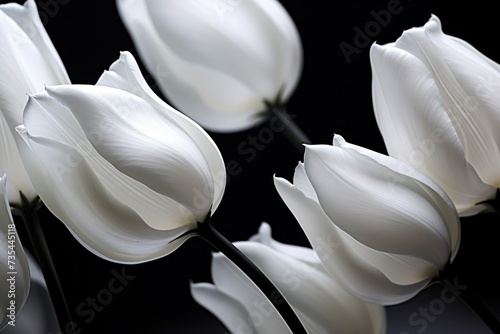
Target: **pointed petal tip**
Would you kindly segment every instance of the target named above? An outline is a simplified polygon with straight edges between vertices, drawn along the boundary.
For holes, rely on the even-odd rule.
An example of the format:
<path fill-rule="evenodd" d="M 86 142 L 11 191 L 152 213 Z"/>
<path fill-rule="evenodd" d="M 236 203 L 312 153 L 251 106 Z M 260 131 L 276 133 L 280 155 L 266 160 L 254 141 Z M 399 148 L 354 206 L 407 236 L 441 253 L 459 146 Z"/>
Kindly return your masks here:
<path fill-rule="evenodd" d="M 384 45 L 377 44 L 375 41 L 371 46 L 370 49 L 370 55 L 374 54 L 375 53 L 380 53 L 384 49 Z"/>
<path fill-rule="evenodd" d="M 131 53 L 130 52 L 126 50 L 123 50 L 119 52 L 120 59 L 122 58 L 126 59 L 130 57 L 133 57 Z"/>
<path fill-rule="evenodd" d="M 15 127 L 15 129 L 19 134 L 23 134 L 27 132 L 27 131 L 24 125 L 19 125 Z"/>
<path fill-rule="evenodd" d="M 267 236 L 271 237 L 271 228 L 270 224 L 266 222 L 262 222 L 260 226 L 259 227 L 258 232 L 259 234 L 263 234 Z"/>
<path fill-rule="evenodd" d="M 333 145 L 336 146 L 340 147 L 346 144 L 346 140 L 340 135 L 338 134 L 334 134 L 333 141 Z"/>
<path fill-rule="evenodd" d="M 426 24 L 424 25 L 424 29 L 429 30 L 442 31 L 442 25 L 440 20 L 436 15 L 432 14 L 431 14 L 430 18 Z"/>
<path fill-rule="evenodd" d="M 441 24 L 441 22 L 437 15 L 436 15 L 432 13 L 431 14 L 429 21 L 432 21 L 438 23 L 440 26 Z"/>

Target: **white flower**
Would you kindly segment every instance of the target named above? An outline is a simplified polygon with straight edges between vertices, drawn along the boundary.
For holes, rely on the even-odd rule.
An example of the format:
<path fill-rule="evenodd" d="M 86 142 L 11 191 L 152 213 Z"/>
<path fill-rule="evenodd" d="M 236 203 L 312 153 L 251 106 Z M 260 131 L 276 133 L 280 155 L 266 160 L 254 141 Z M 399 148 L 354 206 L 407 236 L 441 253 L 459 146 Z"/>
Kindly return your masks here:
<path fill-rule="evenodd" d="M 208 130 L 219 132 L 232 132 L 247 129 L 266 119 L 261 113 L 267 109 L 265 101 L 285 104 L 293 93 L 301 77 L 303 57 L 301 40 L 295 24 L 283 6 L 277 0 L 252 0 L 224 2 L 209 0 L 116 0 L 120 16 L 133 41 L 142 60 L 163 94 L 177 108 Z"/>
<path fill-rule="evenodd" d="M 270 227 L 267 223 L 263 223 L 258 234 L 247 241 L 233 243 L 265 273 L 290 304 L 305 327 L 308 333 L 314 334 L 345 333 L 385 333 L 386 325 L 386 315 L 383 306 L 365 303 L 345 291 L 337 281 L 331 278 L 320 263 L 312 249 L 293 245 L 282 244 L 272 239 Z M 212 275 L 214 283 L 195 283 L 190 287 L 194 299 L 218 317 L 231 333 L 291 333 L 288 328 L 272 305 L 240 269 L 233 264 L 228 258 L 219 253 L 214 253 L 212 261 Z"/>
<path fill-rule="evenodd" d="M 2 278 L 0 281 L 0 331 L 8 326 L 14 326 L 18 323 L 16 317 L 23 308 L 27 300 L 30 289 L 30 274 L 28 262 L 14 224 L 8 200 L 6 187 L 7 177 L 4 173 L 0 172 L 0 269 L 2 273 Z"/>
<path fill-rule="evenodd" d="M 47 286 L 40 267 L 34 258 L 27 251 L 26 254 L 31 276 L 31 283 L 28 297 L 21 311 L 17 309 L 15 326 L 8 326 L 0 332 L 3 334 L 36 334 L 59 333 L 61 332 L 60 328 Z"/>
<path fill-rule="evenodd" d="M 373 77 L 373 103 L 376 118 L 390 156 L 410 164 L 430 177 L 444 189 L 453 201 L 461 216 L 475 215 L 487 207 L 478 203 L 495 198 L 496 189 L 500 187 L 500 78 L 500 67 L 466 42 L 443 33 L 439 19 L 434 14 L 424 26 L 407 30 L 395 42 L 382 45 L 372 44 L 370 55 Z"/>
<path fill-rule="evenodd" d="M 22 6 L 15 3 L 0 5 L 0 130 L 0 168 L 10 177 L 7 187 L 9 202 L 13 204 L 21 204 L 19 191 L 31 202 L 37 195 L 25 170 L 15 144 L 22 140 L 15 131 L 15 127 L 22 123 L 22 113 L 27 100 L 27 95 L 43 90 L 44 85 L 50 85 L 61 84 L 70 82 L 60 58 L 44 28 L 40 20 L 35 1 L 29 0 Z"/>
<path fill-rule="evenodd" d="M 168 255 L 193 234 L 182 235 L 193 230 L 211 213 L 215 211 L 222 197 L 226 178 L 224 162 L 216 145 L 201 127 L 160 100 L 147 85 L 133 57 L 126 51 L 120 57 L 101 78 L 97 85 L 68 85 L 50 86 L 43 92 L 30 96 L 24 112 L 24 125 L 17 127 L 26 144 L 20 151 L 36 190 L 47 208 L 65 224 L 77 239 L 92 252 L 110 261 L 126 263 L 139 263 Z"/>
<path fill-rule="evenodd" d="M 306 147 L 304 162 L 297 166 L 292 184 L 282 178 L 275 177 L 275 185 L 282 198 L 299 222 L 313 248 L 331 275 L 340 281 L 352 293 L 363 300 L 384 305 L 396 304 L 410 299 L 428 284 L 455 257 L 460 241 L 459 219 L 455 208 L 443 190 L 427 177 L 401 162 L 387 156 L 345 142 L 341 136 L 335 134 L 333 145 L 311 145 Z"/>

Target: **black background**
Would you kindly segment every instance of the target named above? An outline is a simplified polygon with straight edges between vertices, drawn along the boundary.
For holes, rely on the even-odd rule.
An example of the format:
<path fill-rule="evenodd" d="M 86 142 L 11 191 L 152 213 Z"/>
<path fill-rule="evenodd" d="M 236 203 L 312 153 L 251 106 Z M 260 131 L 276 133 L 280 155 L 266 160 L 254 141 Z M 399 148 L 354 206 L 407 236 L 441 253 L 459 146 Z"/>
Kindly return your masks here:
<path fill-rule="evenodd" d="M 342 42 L 355 46 L 356 29 L 363 30 L 375 21 L 373 11 L 385 10 L 392 1 L 355 1 L 329 2 L 313 0 L 281 0 L 283 5 L 291 15 L 300 32 L 304 49 L 304 68 L 300 84 L 288 104 L 288 111 L 297 116 L 294 120 L 315 144 L 330 144 L 334 133 L 342 135 L 349 142 L 385 153 L 384 145 L 373 116 L 371 96 L 371 72 L 369 60 L 369 45 L 376 40 L 380 44 L 393 41 L 406 29 L 425 24 L 433 13 L 441 19 L 444 32 L 466 40 L 495 61 L 500 61 L 499 33 L 500 29 L 492 2 L 482 1 L 473 2 L 401 0 L 399 4 L 402 10 L 370 36 L 366 46 L 358 45 L 359 53 L 352 54 L 349 62 L 339 47 Z M 75 240 L 62 223 L 56 220 L 46 209 L 41 209 L 40 217 L 71 311 L 81 333 L 226 333 L 215 318 L 192 300 L 189 291 L 189 282 L 210 281 L 210 249 L 202 240 L 191 239 L 173 254 L 153 262 L 126 266 L 105 261 L 90 253 Z M 265 221 L 272 225 L 274 238 L 282 242 L 308 246 L 307 241 L 298 224 L 278 195 L 273 184 L 273 174 L 291 179 L 295 166 L 302 157 L 280 132 L 259 142 L 263 147 L 252 160 L 237 151 L 239 144 L 269 133 L 267 124 L 249 130 L 233 134 L 210 134 L 219 147 L 226 162 L 236 160 L 242 169 L 229 177 L 224 197 L 212 220 L 215 227 L 231 241 L 244 240 L 256 232 L 261 222 Z M 103 71 L 118 58 L 120 51 L 129 50 L 142 66 L 131 40 L 118 17 L 114 1 L 54 0 L 45 1 L 39 0 L 37 4 L 46 28 L 65 65 L 73 83 L 94 84 Z M 500 317 L 499 290 L 496 277 L 500 216 L 487 214 L 462 220 L 463 240 L 455 265 L 458 271 L 457 281 L 477 293 Z M 444 333 L 443 327 L 449 333 L 481 333 L 480 325 L 475 323 L 471 312 L 457 301 L 437 310 L 440 288 L 424 292 L 409 303 L 388 308 L 388 333 Z M 89 310 L 88 298 L 96 298 L 113 277 L 113 271 L 124 272 L 134 278 L 90 319 L 90 312 L 83 314 L 76 309 Z M 411 314 L 432 305 L 436 315 L 427 319 L 427 328 L 408 322 Z M 160 96 L 152 78 L 144 71 L 147 80 Z M 25 238 L 21 225 L 18 233 Z"/>

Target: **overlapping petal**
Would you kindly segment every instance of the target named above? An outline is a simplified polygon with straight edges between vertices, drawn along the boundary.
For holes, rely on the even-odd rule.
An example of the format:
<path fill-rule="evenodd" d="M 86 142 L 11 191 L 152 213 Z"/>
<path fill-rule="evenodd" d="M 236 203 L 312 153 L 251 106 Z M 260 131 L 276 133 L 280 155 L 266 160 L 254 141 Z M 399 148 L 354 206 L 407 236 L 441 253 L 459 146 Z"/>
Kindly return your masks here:
<path fill-rule="evenodd" d="M 31 275 L 31 283 L 28 297 L 22 309 L 17 311 L 15 326 L 8 326 L 2 330 L 2 334 L 33 334 L 56 333 L 61 332 L 60 328 L 47 286 L 40 267 L 34 258 L 27 251 L 26 255 L 28 262 Z"/>
<path fill-rule="evenodd" d="M 121 17 L 136 46 L 143 61 L 165 96 L 179 109 L 207 129 L 224 132 L 242 130 L 263 121 L 256 114 L 265 109 L 264 100 L 274 101 L 281 91 L 283 100 L 288 100 L 298 83 L 302 69 L 302 48 L 299 34 L 289 15 L 277 1 L 246 1 L 227 4 L 208 1 L 193 1 L 117 0 L 117 6 Z"/>
<path fill-rule="evenodd" d="M 214 181 L 213 198 L 212 211 L 216 210 L 222 198 L 226 183 L 225 165 L 220 152 L 211 137 L 196 123 L 167 104 L 156 95 L 151 89 L 140 72 L 139 66 L 133 56 L 128 51 L 120 52 L 120 58 L 111 65 L 109 71 L 105 71 L 96 84 L 98 86 L 105 86 L 114 87 L 129 92 L 142 98 L 159 111 L 158 116 L 163 117 L 165 121 L 176 125 L 178 128 L 191 136 L 194 144 L 198 145 L 199 151 L 204 157 L 214 177 Z M 200 197 L 199 202 L 209 202 L 209 199 Z M 203 194 L 208 197 L 210 194 Z"/>
<path fill-rule="evenodd" d="M 28 261 L 14 224 L 7 196 L 6 184 L 8 183 L 6 174 L 0 171 L 0 268 L 2 271 L 2 279 L 0 282 L 0 290 L 2 293 L 0 297 L 0 331 L 7 326 L 16 326 L 16 314 L 22 310 L 27 300 L 31 285 L 30 280 L 30 271 Z"/>
<path fill-rule="evenodd" d="M 365 303 L 345 291 L 340 284 L 329 276 L 323 267 L 314 265 L 310 260 L 302 261 L 302 255 L 310 254 L 313 250 L 292 245 L 281 244 L 271 239 L 273 245 L 279 247 L 271 247 L 259 241 L 238 242 L 234 243 L 242 252 L 264 272 L 280 291 L 295 311 L 309 333 L 384 333 L 386 323 L 384 307 Z M 192 286 L 193 297 L 220 318 L 232 332 L 236 332 L 234 313 L 238 309 L 223 309 L 213 297 L 222 295 L 230 298 L 246 309 L 246 315 L 239 313 L 240 327 L 244 324 L 258 333 L 289 333 L 276 311 L 264 296 L 238 268 L 223 255 L 218 253 L 213 255 L 212 274 L 215 286 L 199 283 Z M 258 235 L 251 238 L 254 240 L 270 240 L 270 229 L 263 224 Z M 294 249 L 293 256 L 282 251 Z M 208 296 L 209 292 L 216 296 Z"/>
<path fill-rule="evenodd" d="M 166 201 L 161 202 L 159 198 L 132 179 L 123 177 L 111 166 L 101 161 L 94 161 L 98 155 L 83 155 L 71 147 L 50 139 L 30 136 L 25 130 L 22 134 L 26 141 L 25 147 L 20 151 L 22 156 L 34 161 L 37 165 L 27 164 L 27 170 L 33 178 L 33 184 L 45 205 L 57 218 L 65 224 L 76 239 L 90 251 L 100 257 L 110 261 L 122 263 L 138 263 L 158 258 L 170 253 L 179 247 L 188 236 L 171 242 L 177 237 L 194 226 L 194 218 L 191 226 L 182 218 L 190 216 Z M 68 159 L 76 163 L 68 166 Z M 136 203 L 130 208 L 129 203 Z"/>
<path fill-rule="evenodd" d="M 191 236 L 197 222 L 204 221 L 207 215 L 214 211 L 221 199 L 225 183 L 225 170 L 221 155 L 214 143 L 199 126 L 164 103 L 149 90 L 144 89 L 144 81 L 132 56 L 125 53 L 102 77 L 99 85 L 62 85 L 47 87 L 45 91 L 30 96 L 24 112 L 24 124 L 17 128 L 24 141 L 20 153 L 27 166 L 34 185 L 46 206 L 63 222 L 83 245 L 97 255 L 114 262 L 137 263 L 152 260 L 169 254 Z"/>
<path fill-rule="evenodd" d="M 43 90 L 44 85 L 66 84 L 70 82 L 63 64 L 45 29 L 41 23 L 35 1 L 27 0 L 23 6 L 15 3 L 0 5 L 0 59 L 3 59 L 0 63 L 0 126 L 1 135 L 0 150 L 0 166 L 9 176 L 8 192 L 10 203 L 20 203 L 19 190 L 30 200 L 36 198 L 36 193 L 24 168 L 17 150 L 17 145 L 21 139 L 15 132 L 14 127 L 22 123 L 22 113 L 27 100 L 27 95 Z"/>
<path fill-rule="evenodd" d="M 499 66 L 464 41 L 442 33 L 440 20 L 434 14 L 424 26 L 407 30 L 396 42 L 383 45 L 373 44 L 370 53 L 373 77 L 373 102 L 376 118 L 389 154 L 398 159 L 410 164 L 436 181 L 452 199 L 462 217 L 482 212 L 486 207 L 477 204 L 495 197 L 499 177 L 498 168 L 500 153 L 497 129 L 500 115 L 496 82 L 500 79 Z"/>
<path fill-rule="evenodd" d="M 498 188 L 500 184 L 500 174 L 497 167 L 500 163 L 500 135 L 497 131 L 500 125 L 500 100 L 499 91 L 496 83 L 500 80 L 500 70 L 499 65 L 490 60 L 465 41 L 446 35 L 442 32 L 441 21 L 433 14 L 429 21 L 423 27 L 409 30 L 396 41 L 395 46 L 412 54 L 422 61 L 432 74 L 446 107 L 445 111 L 451 120 L 462 143 L 467 160 L 475 169 L 484 182 Z"/>
<path fill-rule="evenodd" d="M 304 163 L 297 166 L 293 184 L 281 178 L 275 177 L 276 188 L 284 201 L 295 216 L 322 262 L 331 274 L 348 287 L 349 291 L 364 300 L 385 305 L 395 304 L 409 299 L 421 290 L 456 254 L 460 240 L 459 220 L 455 208 L 444 192 L 429 178 L 396 160 L 345 142 L 342 137 L 335 135 L 333 146 L 323 145 L 310 145 L 306 147 Z"/>

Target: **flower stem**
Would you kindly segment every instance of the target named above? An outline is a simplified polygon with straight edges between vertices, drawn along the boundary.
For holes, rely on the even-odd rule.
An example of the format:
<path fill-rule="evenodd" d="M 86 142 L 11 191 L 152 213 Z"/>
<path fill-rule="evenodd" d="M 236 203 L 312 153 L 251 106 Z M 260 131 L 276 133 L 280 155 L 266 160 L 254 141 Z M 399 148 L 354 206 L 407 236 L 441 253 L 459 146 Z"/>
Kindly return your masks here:
<path fill-rule="evenodd" d="M 226 256 L 248 276 L 260 289 L 284 319 L 292 333 L 297 334 L 307 334 L 307 332 L 293 310 L 275 286 L 256 265 L 252 262 L 237 248 L 216 230 L 212 226 L 209 221 L 209 214 L 205 223 L 199 223 L 196 231 L 198 236 L 200 237 Z"/>
<path fill-rule="evenodd" d="M 304 148 L 303 144 L 311 144 L 312 142 L 297 124 L 293 120 L 294 116 L 287 113 L 285 106 L 278 107 L 274 106 L 269 108 L 269 112 L 279 121 L 275 125 L 277 129 L 283 127 L 283 133 L 287 139 L 292 143 L 301 154 L 304 152 Z"/>
<path fill-rule="evenodd" d="M 467 305 L 470 309 L 474 311 L 479 318 L 490 328 L 493 333 L 500 333 L 500 321 L 484 304 L 469 287 L 463 286 L 459 289 L 452 287 L 457 281 L 458 274 L 456 273 L 452 264 L 448 264 L 446 268 L 441 273 L 432 283 L 440 284 L 453 293 L 458 298 Z"/>
<path fill-rule="evenodd" d="M 38 198 L 30 203 L 22 196 L 23 202 L 23 206 L 19 208 L 14 208 L 13 213 L 21 217 L 24 223 L 35 256 L 40 266 L 55 310 L 59 325 L 61 330 L 70 333 L 76 333 L 75 328 L 75 324 L 72 320 L 63 291 L 62 287 L 59 280 L 56 269 L 51 256 L 50 251 L 38 218 L 37 212 L 41 205 L 41 201 Z"/>

